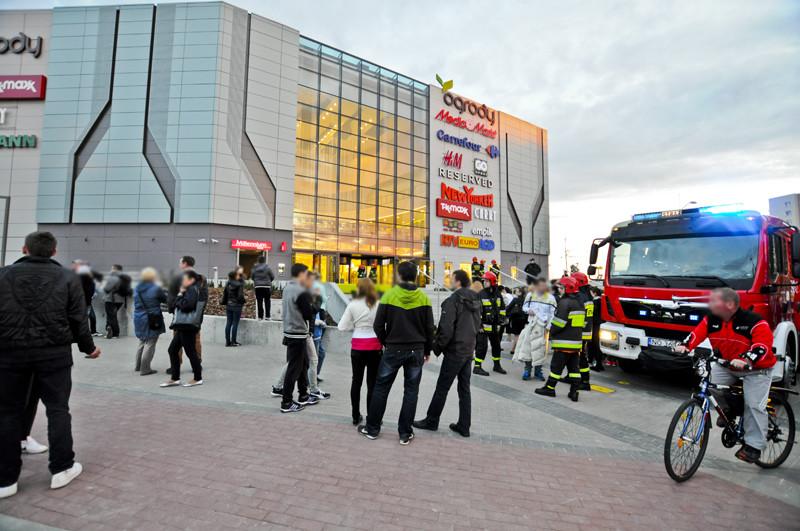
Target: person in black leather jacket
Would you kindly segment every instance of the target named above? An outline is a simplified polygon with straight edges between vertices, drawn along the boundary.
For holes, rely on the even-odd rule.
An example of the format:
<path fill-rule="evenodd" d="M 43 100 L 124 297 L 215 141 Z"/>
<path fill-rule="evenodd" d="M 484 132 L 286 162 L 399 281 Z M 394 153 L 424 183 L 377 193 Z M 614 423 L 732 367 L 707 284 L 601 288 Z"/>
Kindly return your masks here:
<path fill-rule="evenodd" d="M 244 305 L 246 301 L 243 290 L 243 283 L 237 271 L 230 271 L 228 275 L 229 279 L 223 293 L 221 304 L 226 307 L 226 315 L 227 317 L 225 331 L 226 347 L 237 347 L 241 345 L 237 342 L 238 323 L 241 317 Z"/>
<path fill-rule="evenodd" d="M 452 274 L 451 285 L 458 288 L 442 303 L 440 320 L 436 331 L 433 352 L 438 356 L 444 352 L 444 358 L 433 396 L 425 419 L 412 423 L 415 428 L 437 431 L 440 417 L 445 405 L 446 399 L 454 380 L 458 380 L 457 388 L 459 400 L 459 418 L 457 423 L 450 424 L 450 429 L 465 437 L 470 437 L 471 415 L 471 400 L 470 383 L 472 359 L 478 332 L 481 326 L 481 311 L 482 307 L 479 295 L 469 287 L 471 280 L 468 274 L 462 270 L 457 270 Z"/>
<path fill-rule="evenodd" d="M 78 276 L 51 258 L 56 252 L 57 239 L 49 232 L 38 231 L 27 235 L 23 249 L 24 257 L 9 266 L 0 269 L 0 391 L 0 499 L 16 494 L 21 465 L 20 442 L 23 437 L 23 413 L 32 381 L 47 410 L 49 438 L 51 444 L 49 468 L 52 475 L 51 488 L 62 488 L 82 472 L 81 465 L 74 461 L 69 403 L 71 389 L 72 343 L 77 342 L 79 350 L 91 358 L 99 357 L 101 351 L 95 347 L 90 331 L 83 289 Z"/>

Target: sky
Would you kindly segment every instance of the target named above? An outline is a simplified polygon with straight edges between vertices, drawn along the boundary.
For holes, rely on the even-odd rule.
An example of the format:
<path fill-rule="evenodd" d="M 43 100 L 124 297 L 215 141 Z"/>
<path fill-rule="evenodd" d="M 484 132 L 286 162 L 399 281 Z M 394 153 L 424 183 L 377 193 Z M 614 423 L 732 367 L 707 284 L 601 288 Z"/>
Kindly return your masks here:
<path fill-rule="evenodd" d="M 699 205 L 738 203 L 768 214 L 768 197 L 800 192 L 800 1 L 683 1 L 658 2 L 496 1 L 273 1 L 237 0 L 230 3 L 298 29 L 302 34 L 427 83 L 435 83 L 435 74 L 454 81 L 453 91 L 548 129 L 551 232 L 551 272 L 564 269 L 566 238 L 567 261 L 585 268 L 592 239 L 607 235 L 613 225 L 636 213 L 680 208 L 693 200 Z M 106 5 L 114 2 L 27 0 L 26 8 L 48 8 L 60 5 Z"/>

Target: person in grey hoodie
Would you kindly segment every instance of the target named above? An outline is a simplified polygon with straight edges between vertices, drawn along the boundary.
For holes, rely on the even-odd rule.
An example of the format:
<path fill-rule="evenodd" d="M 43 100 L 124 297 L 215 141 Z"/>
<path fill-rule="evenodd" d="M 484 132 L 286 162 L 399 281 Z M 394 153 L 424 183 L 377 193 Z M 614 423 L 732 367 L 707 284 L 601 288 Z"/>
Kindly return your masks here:
<path fill-rule="evenodd" d="M 252 267 L 250 277 L 254 283 L 256 299 L 257 317 L 260 321 L 262 319 L 271 320 L 271 285 L 275 278 L 273 271 L 266 262 L 266 256 L 259 256 L 256 264 Z"/>
<path fill-rule="evenodd" d="M 131 286 L 130 277 L 121 274 L 122 266 L 116 264 L 111 267 L 111 272 L 107 279 L 103 288 L 104 294 L 104 302 L 106 314 L 106 330 L 108 339 L 117 338 L 120 334 L 120 328 L 117 313 L 126 301 Z"/>
<path fill-rule="evenodd" d="M 450 424 L 450 429 L 465 437 L 470 437 L 471 415 L 471 403 L 470 380 L 472 356 L 481 320 L 481 302 L 477 293 L 470 289 L 470 277 L 465 271 L 456 270 L 451 277 L 451 285 L 459 287 L 442 304 L 440 321 L 436 332 L 433 352 L 437 357 L 444 352 L 444 357 L 434 393 L 425 418 L 412 424 L 414 428 L 436 431 L 450 389 L 454 380 L 458 378 L 459 414 L 458 422 Z"/>

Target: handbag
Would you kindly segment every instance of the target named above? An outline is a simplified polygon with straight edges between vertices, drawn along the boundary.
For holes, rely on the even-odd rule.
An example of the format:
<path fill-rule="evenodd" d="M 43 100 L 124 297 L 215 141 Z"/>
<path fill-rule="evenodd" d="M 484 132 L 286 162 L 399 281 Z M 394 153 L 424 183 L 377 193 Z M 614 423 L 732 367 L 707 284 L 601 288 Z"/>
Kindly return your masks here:
<path fill-rule="evenodd" d="M 147 324 L 149 329 L 154 330 L 159 330 L 165 327 L 163 316 L 160 312 L 156 315 L 149 312 L 145 303 L 141 295 L 141 290 L 137 294 L 142 305 L 144 309 L 147 320 Z"/>
<path fill-rule="evenodd" d="M 189 325 L 198 329 L 199 330 L 202 324 L 204 309 L 207 301 L 199 300 L 193 310 L 187 312 L 176 309 L 175 313 L 173 315 L 173 320 L 170 326 L 171 329 L 175 329 L 176 325 Z M 199 289 L 198 291 L 198 299 L 199 297 Z"/>

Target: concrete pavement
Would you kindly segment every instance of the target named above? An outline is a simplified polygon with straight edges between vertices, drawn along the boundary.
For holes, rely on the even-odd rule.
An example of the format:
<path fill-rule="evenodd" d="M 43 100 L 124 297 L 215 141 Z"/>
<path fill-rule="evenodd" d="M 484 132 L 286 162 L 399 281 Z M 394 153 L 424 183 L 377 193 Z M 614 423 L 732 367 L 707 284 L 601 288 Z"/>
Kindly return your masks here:
<path fill-rule="evenodd" d="M 135 339 L 97 340 L 104 354 L 96 361 L 75 355 L 73 409 L 77 459 L 84 463 L 85 473 L 66 489 L 49 491 L 45 456 L 26 456 L 18 496 L 0 502 L 0 514 L 66 529 L 152 529 L 293 528 L 298 529 L 381 528 L 602 529 L 737 527 L 772 527 L 800 521 L 800 453 L 796 450 L 784 467 L 768 472 L 739 462 L 719 442 L 717 428 L 700 472 L 686 484 L 677 485 L 665 474 L 661 454 L 667 425 L 677 405 L 690 394 L 688 389 L 612 369 L 593 378 L 613 393 L 583 392 L 579 404 L 569 402 L 563 389 L 555 400 L 532 394 L 539 382 L 522 382 L 521 368 L 504 359 L 509 374 L 473 378 L 473 438 L 464 441 L 446 428 L 458 416 L 455 390 L 451 391 L 438 433 L 420 432 L 408 448 L 397 444 L 396 423 L 402 392 L 397 385 L 390 397 L 384 430 L 376 442 L 357 435 L 349 417 L 349 353 L 339 348 L 329 351 L 321 376 L 332 399 L 293 415 L 278 414 L 278 400 L 268 397 L 269 387 L 278 375 L 285 353 L 278 345 L 231 348 L 204 344 L 204 387 L 159 389 L 165 378 L 167 337 L 158 347 L 154 366 L 160 374 L 143 377 L 133 371 Z M 424 371 L 417 418 L 423 417 L 435 385 L 438 363 L 432 360 Z M 34 428 L 34 437 L 46 441 L 43 410 Z"/>

